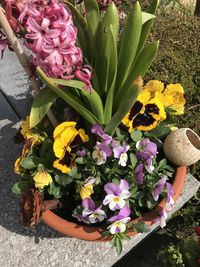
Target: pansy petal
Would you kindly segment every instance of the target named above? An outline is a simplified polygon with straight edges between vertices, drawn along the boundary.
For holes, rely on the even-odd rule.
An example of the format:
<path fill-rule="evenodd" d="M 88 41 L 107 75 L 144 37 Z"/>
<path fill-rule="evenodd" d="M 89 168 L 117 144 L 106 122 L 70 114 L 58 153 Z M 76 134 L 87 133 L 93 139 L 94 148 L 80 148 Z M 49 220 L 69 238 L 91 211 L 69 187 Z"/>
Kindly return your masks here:
<path fill-rule="evenodd" d="M 127 206 L 125 206 L 120 210 L 119 215 L 123 216 L 124 218 L 129 216 L 131 212 L 130 208 Z"/>
<path fill-rule="evenodd" d="M 103 205 L 107 205 L 108 204 L 112 201 L 115 196 L 113 194 L 110 194 L 106 195 L 106 196 L 103 201 Z"/>
<path fill-rule="evenodd" d="M 90 198 L 86 198 L 82 200 L 82 206 L 86 209 L 88 209 L 92 211 L 93 210 L 95 210 L 95 205 L 92 199 Z"/>
<path fill-rule="evenodd" d="M 129 188 L 129 184 L 125 179 L 121 179 L 120 181 L 120 185 L 119 186 L 120 190 L 127 190 L 128 192 Z"/>
<path fill-rule="evenodd" d="M 104 190 L 105 190 L 107 194 L 111 194 L 118 195 L 120 191 L 118 186 L 116 184 L 112 183 L 108 183 L 104 186 Z"/>

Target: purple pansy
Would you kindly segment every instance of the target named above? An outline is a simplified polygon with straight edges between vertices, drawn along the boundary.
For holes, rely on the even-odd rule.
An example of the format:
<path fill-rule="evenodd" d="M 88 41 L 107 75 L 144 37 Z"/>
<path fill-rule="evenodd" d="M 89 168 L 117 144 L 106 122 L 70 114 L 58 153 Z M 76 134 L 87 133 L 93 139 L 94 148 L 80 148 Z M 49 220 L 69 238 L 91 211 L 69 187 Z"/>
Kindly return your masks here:
<path fill-rule="evenodd" d="M 165 186 L 167 190 L 166 206 L 167 210 L 171 210 L 173 208 L 174 202 L 173 198 L 174 192 L 172 184 L 168 183 L 167 180 L 168 180 L 167 176 L 163 176 L 158 182 L 155 186 L 153 191 L 152 194 L 153 197 L 155 201 L 158 201 L 159 196 L 162 192 Z"/>
<path fill-rule="evenodd" d="M 167 182 L 166 183 L 166 187 L 168 192 L 166 202 L 166 206 L 167 210 L 171 210 L 173 208 L 174 204 L 174 198 L 173 200 L 174 190 L 172 184 L 171 184 Z"/>
<path fill-rule="evenodd" d="M 125 199 L 129 198 L 130 197 L 129 186 L 128 182 L 124 179 L 122 179 L 119 185 L 117 185 L 113 183 L 109 183 L 104 186 L 104 190 L 105 190 L 107 194 L 103 202 L 104 205 L 108 205 L 109 203 L 109 208 L 114 211 L 118 209 L 122 209 L 125 205 L 126 204 Z"/>
<path fill-rule="evenodd" d="M 152 195 L 155 201 L 158 201 L 159 196 L 162 192 L 166 183 L 167 179 L 168 179 L 167 176 L 165 176 L 159 180 L 158 183 L 157 182 L 152 193 Z"/>
<path fill-rule="evenodd" d="M 111 234 L 121 233 L 125 231 L 126 229 L 126 223 L 130 221 L 131 218 L 129 216 L 131 212 L 129 207 L 125 206 L 120 210 L 119 214 L 112 217 L 107 221 L 112 222 L 114 222 L 107 228 L 110 229 Z"/>
<path fill-rule="evenodd" d="M 107 142 L 107 145 L 111 143 L 112 139 L 112 137 L 104 133 L 104 132 L 101 126 L 99 125 L 93 125 L 91 129 L 91 131 L 94 135 L 95 134 L 100 137 L 105 141 Z"/>
<path fill-rule="evenodd" d="M 83 157 L 84 157 L 88 154 L 87 153 L 86 149 L 82 149 L 80 152 L 80 156 Z"/>
<path fill-rule="evenodd" d="M 113 150 L 114 153 L 114 157 L 118 159 L 119 159 L 119 160 L 118 164 L 124 167 L 125 167 L 128 159 L 127 152 L 129 150 L 130 146 L 127 146 L 124 142 L 122 146 L 119 145 L 119 146 L 116 145 Z"/>
<path fill-rule="evenodd" d="M 99 151 L 103 151 L 106 155 L 106 157 L 110 157 L 112 154 L 112 149 L 104 142 L 101 143 L 97 142 L 97 146 Z"/>
<path fill-rule="evenodd" d="M 100 151 L 98 144 L 99 144 L 97 141 L 97 146 L 96 144 L 95 149 L 92 154 L 92 158 L 95 160 L 97 165 L 101 165 L 105 163 L 107 158 L 107 155 L 105 151 L 101 150 Z"/>
<path fill-rule="evenodd" d="M 89 198 L 85 198 L 82 202 L 82 205 L 84 208 L 82 212 L 82 216 L 83 220 L 91 223 L 95 223 L 103 221 L 106 217 L 107 217 L 105 213 L 101 208 L 101 206 L 100 205 L 97 209 L 95 206 L 95 204 L 93 200 Z"/>
<path fill-rule="evenodd" d="M 144 171 L 143 173 L 144 167 L 142 163 L 139 163 L 136 168 L 136 173 L 135 171 L 136 177 L 136 181 L 138 185 L 140 185 L 144 183 Z"/>
<path fill-rule="evenodd" d="M 148 173 L 153 173 L 154 169 L 153 162 L 153 158 L 156 156 L 157 152 L 157 145 L 149 140 L 150 139 L 142 139 L 136 143 L 136 147 L 138 151 L 136 153 L 136 157 L 138 161 L 138 165 L 136 168 L 136 178 L 137 182 L 139 185 L 143 184 L 144 180 L 145 170 L 145 168 Z"/>
<path fill-rule="evenodd" d="M 124 218 L 129 217 L 129 216 L 131 212 L 130 208 L 129 207 L 125 205 L 119 212 L 118 214 L 113 216 L 109 219 L 107 220 L 110 222 L 112 222 L 120 220 Z"/>
<path fill-rule="evenodd" d="M 139 150 L 145 151 L 152 156 L 156 156 L 157 152 L 157 145 L 149 140 L 148 138 L 144 139 L 143 139 L 137 142 L 136 144 L 136 148 Z"/>
<path fill-rule="evenodd" d="M 163 228 L 166 226 L 167 214 L 165 210 L 163 208 L 163 210 L 159 212 L 160 217 L 159 215 L 160 219 L 159 217 L 160 223 L 160 227 Z"/>

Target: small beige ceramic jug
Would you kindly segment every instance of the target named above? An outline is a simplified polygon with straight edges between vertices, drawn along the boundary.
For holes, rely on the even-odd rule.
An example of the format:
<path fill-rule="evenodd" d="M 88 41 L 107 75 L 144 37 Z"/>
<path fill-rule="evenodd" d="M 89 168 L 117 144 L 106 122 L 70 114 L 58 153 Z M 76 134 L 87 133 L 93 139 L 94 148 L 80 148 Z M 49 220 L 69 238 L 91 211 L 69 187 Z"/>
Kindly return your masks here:
<path fill-rule="evenodd" d="M 188 128 L 181 128 L 179 129 L 171 132 L 167 137 L 164 142 L 164 152 L 167 158 L 173 163 L 178 166 L 188 166 L 193 164 L 200 160 L 200 138 L 195 132 Z"/>

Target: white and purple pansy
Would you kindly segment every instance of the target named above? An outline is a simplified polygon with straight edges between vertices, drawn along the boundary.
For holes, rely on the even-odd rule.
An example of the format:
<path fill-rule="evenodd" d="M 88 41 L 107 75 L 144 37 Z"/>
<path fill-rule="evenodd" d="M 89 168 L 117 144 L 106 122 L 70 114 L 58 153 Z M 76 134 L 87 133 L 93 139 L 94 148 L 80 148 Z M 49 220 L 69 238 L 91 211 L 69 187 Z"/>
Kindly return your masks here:
<path fill-rule="evenodd" d="M 163 208 L 163 210 L 159 212 L 160 217 L 159 221 L 160 219 L 160 227 L 163 228 L 166 226 L 167 214 L 165 210 Z"/>
<path fill-rule="evenodd" d="M 121 209 L 125 206 L 126 202 L 125 200 L 129 198 L 130 197 L 129 186 L 128 182 L 124 179 L 122 179 L 119 185 L 117 185 L 113 183 L 109 183 L 104 186 L 104 190 L 105 190 L 107 194 L 103 202 L 104 205 L 108 205 L 109 203 L 109 208 L 113 211 L 118 210 L 116 209 Z"/>
<path fill-rule="evenodd" d="M 167 195 L 166 204 L 166 208 L 167 210 L 171 210 L 173 208 L 174 204 L 174 200 L 173 198 L 174 194 L 174 190 L 172 184 L 171 184 L 167 182 L 166 183 L 166 187 L 168 192 Z"/>
<path fill-rule="evenodd" d="M 164 188 L 167 180 L 168 179 L 167 176 L 163 176 L 156 184 L 152 193 L 152 195 L 155 201 L 158 201 L 158 199 Z"/>
<path fill-rule="evenodd" d="M 148 171 L 146 172 L 152 173 L 154 170 L 153 162 L 153 158 L 155 157 L 158 152 L 157 151 L 157 145 L 149 140 L 150 139 L 145 139 L 141 140 L 136 143 L 136 147 L 138 151 L 136 153 L 136 157 L 138 161 L 143 163 L 145 168 Z"/>
<path fill-rule="evenodd" d="M 96 147 L 95 145 L 95 149 L 92 154 L 92 158 L 95 160 L 97 165 L 101 165 L 105 163 L 107 158 L 107 157 L 106 153 L 102 150 L 99 150 L 98 145 L 98 143 Z"/>
<path fill-rule="evenodd" d="M 173 198 L 174 192 L 172 184 L 168 183 L 167 180 L 168 180 L 167 176 L 163 176 L 158 182 L 155 186 L 153 191 L 152 194 L 153 197 L 155 201 L 158 201 L 158 199 L 160 195 L 166 186 L 167 192 L 166 205 L 166 209 L 169 210 L 171 210 L 172 209 L 174 205 L 174 201 Z"/>
<path fill-rule="evenodd" d="M 113 223 L 107 228 L 110 229 L 111 234 L 121 233 L 125 232 L 126 228 L 126 224 L 132 219 L 129 216 L 131 212 L 129 207 L 125 206 L 120 210 L 120 211 L 118 215 L 112 216 L 108 221 Z"/>
<path fill-rule="evenodd" d="M 118 164 L 124 167 L 126 166 L 128 158 L 127 152 L 130 148 L 130 146 L 125 144 L 124 142 L 122 146 L 120 145 L 116 145 L 113 150 L 114 154 L 114 157 L 118 159 L 119 159 L 119 160 Z"/>
<path fill-rule="evenodd" d="M 82 214 L 82 219 L 86 222 L 93 223 L 97 223 L 103 221 L 107 216 L 105 212 L 100 208 L 103 206 L 100 206 L 96 208 L 93 200 L 89 198 L 85 198 L 82 202 L 83 209 Z"/>
<path fill-rule="evenodd" d="M 101 126 L 96 124 L 97 125 L 93 125 L 91 129 L 91 131 L 94 135 L 95 134 L 103 139 L 106 143 L 108 146 L 112 141 L 112 137 L 104 133 L 104 132 Z"/>
<path fill-rule="evenodd" d="M 165 207 L 164 209 L 159 211 L 158 214 L 158 218 L 157 216 L 154 220 L 154 222 L 159 222 L 160 223 L 160 227 L 163 228 L 166 226 L 167 214 L 165 210 Z"/>
<path fill-rule="evenodd" d="M 137 150 L 144 151 L 151 155 L 152 156 L 156 156 L 157 152 L 158 154 L 157 149 L 157 145 L 153 142 L 152 142 L 147 138 L 145 139 L 143 139 L 137 142 L 136 145 Z"/>

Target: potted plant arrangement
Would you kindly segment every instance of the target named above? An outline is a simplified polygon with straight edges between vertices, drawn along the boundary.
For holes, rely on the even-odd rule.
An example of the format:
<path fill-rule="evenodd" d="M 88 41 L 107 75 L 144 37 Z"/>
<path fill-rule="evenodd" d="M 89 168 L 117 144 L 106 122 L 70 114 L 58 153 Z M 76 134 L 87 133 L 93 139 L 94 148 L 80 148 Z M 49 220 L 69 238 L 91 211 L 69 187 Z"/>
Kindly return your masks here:
<path fill-rule="evenodd" d="M 21 125 L 20 134 L 24 141 L 22 153 L 15 163 L 15 172 L 20 175 L 20 180 L 13 185 L 13 192 L 22 195 L 21 207 L 23 224 L 29 228 L 42 220 L 61 233 L 85 240 L 98 241 L 106 241 L 110 240 L 120 254 L 122 247 L 122 239 L 127 239 L 138 232 L 149 231 L 149 226 L 158 220 L 163 228 L 167 217 L 167 213 L 173 206 L 182 190 L 186 175 L 186 166 L 200 159 L 200 139 L 191 129 L 175 129 L 171 121 L 172 116 L 184 114 L 184 88 L 179 84 L 164 85 L 161 81 L 153 80 L 143 83 L 143 79 L 155 56 L 158 48 L 158 41 L 146 44 L 155 16 L 158 5 L 158 0 L 154 0 L 145 12 L 141 11 L 140 2 L 135 2 L 122 29 L 120 22 L 118 10 L 113 2 L 101 11 L 96 0 L 84 0 L 81 6 L 65 1 L 53 0 L 47 1 L 33 0 L 15 1 L 3 0 L 0 13 L 1 37 L 0 44 L 3 50 L 9 43 L 16 53 L 30 79 L 33 88 L 37 93 L 33 101 L 30 115 Z M 12 29 L 30 51 L 29 60 L 25 55 Z M 180 155 L 190 145 L 190 156 L 188 161 L 187 155 Z M 166 156 L 170 159 L 171 163 L 167 160 Z M 176 144 L 182 142 L 182 146 Z"/>

